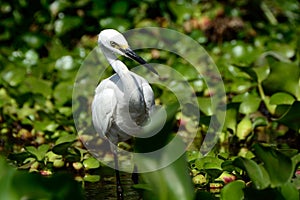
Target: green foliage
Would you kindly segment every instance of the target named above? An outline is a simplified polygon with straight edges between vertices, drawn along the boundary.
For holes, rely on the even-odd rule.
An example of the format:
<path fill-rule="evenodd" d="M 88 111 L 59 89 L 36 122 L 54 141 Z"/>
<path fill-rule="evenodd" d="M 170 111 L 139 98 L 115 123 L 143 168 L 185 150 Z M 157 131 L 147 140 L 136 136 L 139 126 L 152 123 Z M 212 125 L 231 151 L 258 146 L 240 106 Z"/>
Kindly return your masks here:
<path fill-rule="evenodd" d="M 145 199 L 155 199 L 168 200 L 166 199 L 190 200 L 194 199 L 194 195 L 191 178 L 188 174 L 188 170 L 185 156 L 183 155 L 174 162 L 167 166 L 152 172 L 148 172 L 141 175 L 144 183 L 137 185 L 134 187 L 144 189 L 144 193 L 143 195 Z M 169 153 L 171 149 L 166 149 L 162 154 L 160 159 L 145 156 L 142 163 L 138 164 L 138 168 L 147 169 L 155 168 L 161 165 L 159 163 L 168 163 L 169 157 Z M 176 146 L 176 150 L 185 148 L 181 141 L 177 141 L 175 146 Z"/>
<path fill-rule="evenodd" d="M 59 171 L 72 171 L 77 180 L 84 182 L 98 182 L 103 176 L 97 172 L 103 165 L 89 154 L 79 139 L 90 141 L 87 135 L 77 134 L 72 117 L 72 90 L 77 71 L 88 54 L 96 45 L 96 36 L 103 28 L 114 28 L 122 32 L 132 28 L 154 26 L 169 28 L 184 33 L 203 45 L 213 59 L 221 73 L 226 90 L 226 120 L 217 145 L 214 151 L 205 156 L 201 155 L 198 148 L 206 134 L 210 119 L 214 116 L 211 100 L 214 94 L 214 89 L 208 88 L 203 78 L 184 60 L 169 52 L 151 50 L 142 52 L 147 61 L 166 64 L 177 70 L 192 85 L 198 100 L 201 116 L 197 138 L 187 153 L 171 165 L 157 171 L 141 175 L 144 182 L 135 186 L 144 192 L 144 199 L 193 199 L 215 199 L 216 195 L 222 199 L 299 199 L 300 178 L 297 174 L 299 162 L 300 80 L 299 2 L 295 0 L 253 1 L 159 1 L 155 0 L 139 1 L 112 1 L 82 0 L 74 2 L 57 0 L 52 2 L 48 0 L 29 2 L 21 0 L 1 2 L 0 65 L 0 153 L 6 156 L 20 169 L 56 176 Z M 67 178 L 63 185 L 63 174 L 53 178 L 47 178 L 12 170 L 0 160 L 0 168 L 5 176 L 1 176 L 0 199 L 20 199 L 24 194 L 29 198 L 60 199 L 62 194 L 68 194 L 68 187 L 76 188 L 73 182 Z M 168 108 L 172 116 L 180 116 L 176 98 L 172 92 L 161 86 L 153 86 L 157 102 Z M 178 127 L 176 119 L 172 119 L 164 131 L 170 135 Z M 145 141 L 137 141 L 136 151 L 150 151 Z M 153 143 L 164 146 L 167 136 L 162 134 L 153 139 Z M 179 92 L 181 84 L 177 79 L 171 82 Z M 190 127 L 186 125 L 182 135 L 188 136 Z M 80 98 L 82 102 L 89 104 L 92 99 Z M 54 185 L 61 186 L 61 190 L 52 187 L 45 180 Z M 23 189 L 18 190 L 12 185 L 12 181 Z M 81 197 L 75 192 L 71 199 Z M 182 44 L 182 54 L 188 51 Z M 152 161 L 148 160 L 147 165 L 156 165 Z M 184 120 L 188 121 L 190 116 L 183 116 Z M 95 71 L 91 71 L 87 74 L 88 78 Z M 81 125 L 89 128 L 90 123 Z M 265 143 L 264 147 L 255 143 Z M 108 69 L 107 76 L 113 72 Z"/>
<path fill-rule="evenodd" d="M 43 199 L 48 200 L 77 199 L 83 199 L 83 193 L 80 184 L 75 181 L 69 174 L 58 174 L 48 177 L 44 177 L 39 174 L 29 174 L 25 172 L 18 171 L 5 163 L 5 161 L 2 157 L 0 160 L 0 198 L 3 199 L 17 200 L 18 199 Z"/>

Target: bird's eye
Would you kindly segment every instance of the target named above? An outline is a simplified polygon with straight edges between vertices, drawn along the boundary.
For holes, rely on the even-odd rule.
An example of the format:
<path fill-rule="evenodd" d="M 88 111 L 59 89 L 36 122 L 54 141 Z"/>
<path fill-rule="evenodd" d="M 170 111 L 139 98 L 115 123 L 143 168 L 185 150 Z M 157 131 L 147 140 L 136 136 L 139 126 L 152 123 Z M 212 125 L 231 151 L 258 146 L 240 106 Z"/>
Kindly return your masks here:
<path fill-rule="evenodd" d="M 112 41 L 110 41 L 110 45 L 114 48 L 119 48 L 119 46 L 116 42 Z"/>

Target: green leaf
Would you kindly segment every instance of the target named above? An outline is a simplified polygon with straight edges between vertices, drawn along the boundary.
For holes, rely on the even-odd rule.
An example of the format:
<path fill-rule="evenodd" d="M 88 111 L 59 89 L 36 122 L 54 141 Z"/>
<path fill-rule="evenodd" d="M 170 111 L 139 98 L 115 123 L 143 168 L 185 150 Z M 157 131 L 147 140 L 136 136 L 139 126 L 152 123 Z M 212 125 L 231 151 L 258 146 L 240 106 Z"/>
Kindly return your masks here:
<path fill-rule="evenodd" d="M 77 136 L 74 134 L 68 134 L 63 136 L 62 136 L 57 139 L 53 148 L 52 151 L 57 154 L 62 155 L 67 155 L 68 153 L 68 148 L 72 145 L 75 140 L 77 140 Z"/>
<path fill-rule="evenodd" d="M 77 138 L 78 137 L 74 134 L 69 134 L 59 137 L 55 143 L 55 145 L 61 144 L 64 143 L 70 143 L 76 140 Z"/>
<path fill-rule="evenodd" d="M 197 100 L 198 100 L 198 104 L 200 108 L 201 111 L 207 116 L 211 116 L 213 114 L 211 102 L 211 99 L 206 97 L 198 97 Z"/>
<path fill-rule="evenodd" d="M 248 95 L 242 102 L 240 105 L 239 112 L 243 114 L 250 114 L 258 110 L 261 100 L 260 98 L 252 95 Z"/>
<path fill-rule="evenodd" d="M 294 169 L 298 164 L 299 162 L 300 164 L 300 154 L 298 154 L 292 157 L 292 161 L 294 166 Z"/>
<path fill-rule="evenodd" d="M 54 132 L 57 128 L 60 125 L 58 124 L 53 121 L 47 120 L 43 120 L 45 121 L 34 121 L 34 126 L 35 130 L 40 131 L 47 131 Z"/>
<path fill-rule="evenodd" d="M 270 69 L 268 65 L 263 65 L 265 66 L 258 66 L 253 68 L 253 70 L 256 74 L 257 79 L 258 83 L 260 83 L 265 80 L 268 76 L 270 72 Z"/>
<path fill-rule="evenodd" d="M 48 144 L 44 144 L 42 145 L 37 148 L 36 148 L 33 146 L 27 146 L 25 147 L 26 151 L 30 153 L 36 157 L 38 161 L 42 161 L 44 158 L 46 154 L 50 147 Z"/>
<path fill-rule="evenodd" d="M 250 120 L 249 116 L 246 116 L 238 123 L 237 128 L 236 136 L 241 140 L 242 140 L 246 139 L 248 135 L 252 132 L 253 129 L 251 128 L 253 127 L 252 124 L 251 120 Z"/>
<path fill-rule="evenodd" d="M 93 157 L 89 157 L 89 158 L 83 161 L 83 164 L 86 169 L 94 169 L 99 167 L 100 165 L 99 161 L 95 158 Z"/>
<path fill-rule="evenodd" d="M 22 36 L 22 39 L 29 47 L 34 48 L 36 49 L 41 47 L 46 41 L 46 39 L 44 35 L 37 33 L 28 32 L 26 33 Z"/>
<path fill-rule="evenodd" d="M 276 120 L 277 121 L 284 124 L 290 128 L 296 130 L 294 131 L 298 131 L 300 127 L 300 101 L 295 101 L 287 110 L 281 117 Z"/>
<path fill-rule="evenodd" d="M 55 104 L 59 106 L 60 106 L 66 103 L 66 102 L 71 100 L 72 96 L 73 84 L 72 84 L 69 82 L 61 82 L 55 87 L 53 97 L 54 95 L 55 100 Z"/>
<path fill-rule="evenodd" d="M 283 105 L 281 104 L 291 105 L 295 100 L 295 98 L 291 95 L 289 93 L 279 92 L 274 94 L 273 94 L 270 99 L 269 103 L 273 105 Z"/>
<path fill-rule="evenodd" d="M 268 124 L 268 119 L 265 117 L 259 117 L 255 118 L 252 124 L 252 129 L 254 129 L 259 126 L 267 126 Z"/>
<path fill-rule="evenodd" d="M 108 17 L 106 18 L 102 18 L 99 22 L 102 28 L 112 28 L 117 30 L 121 32 L 125 31 L 126 30 L 130 27 L 130 23 L 126 18 L 112 17 Z"/>
<path fill-rule="evenodd" d="M 24 80 L 22 85 L 19 87 L 19 91 L 22 91 L 23 93 L 28 92 L 30 93 L 41 94 L 45 97 L 49 97 L 50 96 L 52 92 L 52 88 L 51 87 L 52 83 L 49 81 L 43 80 L 33 76 L 29 76 Z"/>
<path fill-rule="evenodd" d="M 18 85 L 25 80 L 26 76 L 26 73 L 24 68 L 14 68 L 16 69 L 11 69 L 3 71 L 1 74 L 2 77 L 4 81 L 6 81 L 10 86 L 14 87 Z"/>
<path fill-rule="evenodd" d="M 144 189 L 143 199 L 151 199 L 170 200 L 168 199 L 177 200 L 190 200 L 194 199 L 194 189 L 191 178 L 189 174 L 186 159 L 184 155 L 180 157 L 174 162 L 170 162 L 170 154 L 174 153 L 174 151 L 179 151 L 183 150 L 184 146 L 182 142 L 178 140 L 175 140 L 176 145 L 176 149 L 165 148 L 162 154 L 160 159 L 150 157 L 142 155 L 142 162 L 137 164 L 137 168 L 143 170 L 156 168 L 162 163 L 170 163 L 169 165 L 163 168 L 153 171 L 141 174 L 143 179 L 148 186 L 146 191 Z"/>
<path fill-rule="evenodd" d="M 201 158 L 201 153 L 198 151 L 187 151 L 186 155 L 187 157 L 187 161 L 190 162 L 195 160 L 199 158 L 200 156 Z"/>
<path fill-rule="evenodd" d="M 257 144 L 255 145 L 254 146 L 254 151 L 257 157 L 264 163 L 264 167 L 268 173 L 270 178 L 271 186 L 274 187 L 281 186 L 290 181 L 293 175 L 294 171 L 293 164 L 290 158 L 284 155 L 284 154 L 269 147 L 264 147 L 261 145 Z"/>
<path fill-rule="evenodd" d="M 168 5 L 169 8 L 173 14 L 177 17 L 177 21 L 180 23 L 181 23 L 185 20 L 189 19 L 193 10 L 193 9 L 192 5 L 188 3 L 184 4 L 179 3 L 175 2 L 169 2 Z"/>
<path fill-rule="evenodd" d="M 221 191 L 221 200 L 243 200 L 244 198 L 244 194 L 243 190 L 245 187 L 245 183 L 242 181 L 239 180 L 231 182 L 223 187 Z"/>
<path fill-rule="evenodd" d="M 235 79 L 233 83 L 228 84 L 224 85 L 226 86 L 226 92 L 228 89 L 228 91 L 236 93 L 244 93 L 248 91 L 252 86 L 253 88 L 253 82 L 249 81 L 250 80 L 240 79 Z"/>
<path fill-rule="evenodd" d="M 209 169 L 211 167 L 214 166 L 214 168 L 218 169 L 222 169 L 221 165 L 222 165 L 223 160 L 220 159 L 213 156 L 207 156 L 203 157 L 195 161 L 195 165 L 197 169 L 202 170 L 200 169 L 205 169 L 206 164 Z"/>
<path fill-rule="evenodd" d="M 270 92 L 270 93 L 281 92 L 283 91 L 291 94 L 298 98 L 300 97 L 300 89 L 299 82 L 300 74 L 300 70 L 299 66 L 295 63 L 291 63 L 279 61 L 277 60 L 273 57 L 268 56 L 267 59 L 271 70 L 270 74 L 267 79 L 263 81 L 263 84 L 264 90 Z"/>
<path fill-rule="evenodd" d="M 76 28 L 81 26 L 83 22 L 82 18 L 77 16 L 67 16 L 60 19 L 56 20 L 54 24 L 54 29 L 57 35 L 59 36 L 63 35 L 72 30 Z"/>
<path fill-rule="evenodd" d="M 129 2 L 122 0 L 123 1 L 118 1 L 113 4 L 111 8 L 111 13 L 112 11 L 113 15 L 125 15 L 127 11 Z"/>
<path fill-rule="evenodd" d="M 67 155 L 68 153 L 68 148 L 73 144 L 70 142 L 64 142 L 66 143 L 62 143 L 55 145 L 52 149 L 52 150 L 55 154 L 62 155 Z"/>
<path fill-rule="evenodd" d="M 100 175 L 94 175 L 86 174 L 83 179 L 84 181 L 91 182 L 96 182 L 100 181 Z"/>
<path fill-rule="evenodd" d="M 237 102 L 241 102 L 239 109 L 239 112 L 243 114 L 250 114 L 258 110 L 261 100 L 258 96 L 251 94 L 247 92 L 246 93 L 234 96 L 234 99 L 233 97 L 232 102 L 237 103 Z"/>
<path fill-rule="evenodd" d="M 231 103 L 227 105 L 226 115 L 224 127 L 228 128 L 226 129 L 231 129 L 233 132 L 234 134 L 236 131 L 237 121 L 237 117 L 239 104 L 237 103 Z"/>
<path fill-rule="evenodd" d="M 299 192 L 293 183 L 289 182 L 281 186 L 280 191 L 281 189 L 281 193 L 285 200 L 299 200 Z"/>
<path fill-rule="evenodd" d="M 254 161 L 247 158 L 239 157 L 233 161 L 233 164 L 242 169 L 246 171 L 248 176 L 249 176 L 254 185 L 256 189 L 261 190 L 267 188 L 270 184 L 270 180 L 268 174 L 263 167 L 259 165 Z"/>
<path fill-rule="evenodd" d="M 39 59 L 39 56 L 37 52 L 33 50 L 28 50 L 25 54 L 25 59 L 23 61 L 24 65 L 28 66 L 32 66 L 37 64 Z"/>
<path fill-rule="evenodd" d="M 73 67 L 74 69 L 74 60 L 72 56 L 68 55 L 64 56 L 63 56 L 56 60 L 55 64 L 55 68 L 59 70 L 60 71 L 67 71 L 72 69 Z M 71 83 L 68 84 L 72 85 Z"/>

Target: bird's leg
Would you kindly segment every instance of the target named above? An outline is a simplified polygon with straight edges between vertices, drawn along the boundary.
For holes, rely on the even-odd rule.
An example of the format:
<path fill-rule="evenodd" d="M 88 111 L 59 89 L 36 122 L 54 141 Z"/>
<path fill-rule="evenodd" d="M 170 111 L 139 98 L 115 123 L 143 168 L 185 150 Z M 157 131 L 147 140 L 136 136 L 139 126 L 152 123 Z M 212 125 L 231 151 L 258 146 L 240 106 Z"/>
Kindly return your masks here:
<path fill-rule="evenodd" d="M 123 196 L 123 189 L 121 183 L 119 170 L 118 163 L 118 159 L 117 150 L 114 150 L 114 154 L 115 170 L 116 177 L 117 191 L 117 198 L 118 200 L 122 200 L 124 199 Z"/>
<path fill-rule="evenodd" d="M 137 167 L 135 164 L 134 167 L 131 178 L 134 184 L 138 184 L 138 178 Z"/>

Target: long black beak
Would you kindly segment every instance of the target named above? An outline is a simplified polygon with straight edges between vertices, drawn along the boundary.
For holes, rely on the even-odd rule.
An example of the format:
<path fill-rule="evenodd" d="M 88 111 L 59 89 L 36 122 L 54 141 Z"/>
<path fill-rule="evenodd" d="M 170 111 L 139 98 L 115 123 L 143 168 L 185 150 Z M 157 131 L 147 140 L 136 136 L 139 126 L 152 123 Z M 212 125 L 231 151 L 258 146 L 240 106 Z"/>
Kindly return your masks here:
<path fill-rule="evenodd" d="M 139 63 L 146 67 L 148 69 L 152 72 L 156 74 L 157 76 L 158 74 L 158 72 L 150 65 L 142 58 L 135 53 L 134 51 L 129 48 L 123 50 L 124 54 L 133 60 L 134 60 Z"/>

